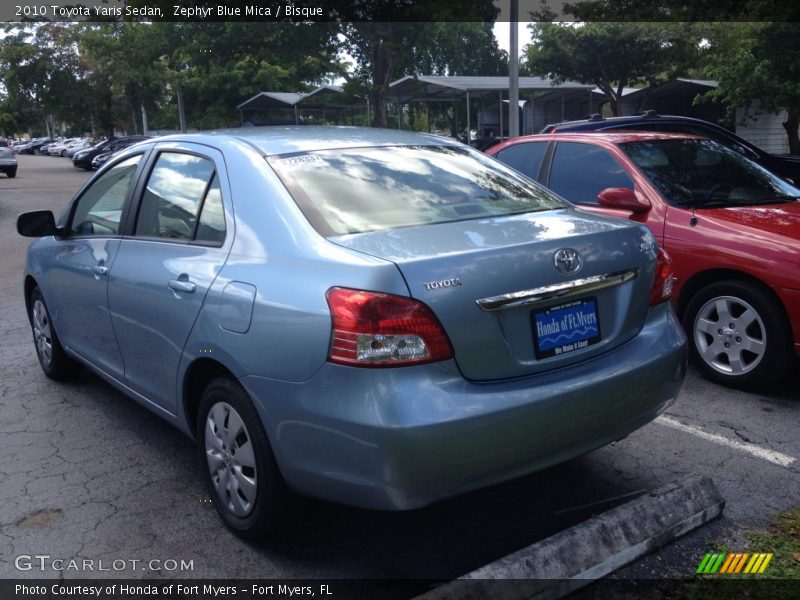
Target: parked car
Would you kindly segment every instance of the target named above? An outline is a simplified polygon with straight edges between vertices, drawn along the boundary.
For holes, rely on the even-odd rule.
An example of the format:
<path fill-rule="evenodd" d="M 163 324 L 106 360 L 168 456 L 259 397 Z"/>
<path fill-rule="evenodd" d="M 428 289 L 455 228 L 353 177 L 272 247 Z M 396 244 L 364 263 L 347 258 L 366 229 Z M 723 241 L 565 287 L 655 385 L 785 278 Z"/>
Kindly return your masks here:
<path fill-rule="evenodd" d="M 82 138 L 69 138 L 58 142 L 52 143 L 47 147 L 47 153 L 52 156 L 65 156 L 66 147 L 70 144 L 80 140 Z"/>
<path fill-rule="evenodd" d="M 149 136 L 136 135 L 138 136 L 129 136 L 117 138 L 110 138 L 98 144 L 91 148 L 76 152 L 73 156 L 73 166 L 87 170 L 93 170 L 92 160 L 99 154 L 106 152 L 115 152 L 141 141 L 149 139 Z"/>
<path fill-rule="evenodd" d="M 303 127 L 257 128 L 172 136 L 138 144 L 113 157 L 78 193 L 57 222 L 48 210 L 20 215 L 17 230 L 24 236 L 43 236 L 29 247 L 23 291 L 41 368 L 52 379 L 68 375 L 81 363 L 198 441 L 200 464 L 216 507 L 226 524 L 242 536 L 258 536 L 274 525 L 286 489 L 352 505 L 382 509 L 410 509 L 559 463 L 621 438 L 655 418 L 675 399 L 685 373 L 686 340 L 668 300 L 673 278 L 668 258 L 644 225 L 586 214 L 485 155 L 446 138 L 391 130 Z"/>
<path fill-rule="evenodd" d="M 18 166 L 16 157 L 10 145 L 4 140 L 0 139 L 0 171 L 4 172 L 10 179 L 16 176 Z"/>
<path fill-rule="evenodd" d="M 65 149 L 64 156 L 71 158 L 76 152 L 89 148 L 93 145 L 92 141 L 87 138 L 81 138 L 80 140 L 68 145 Z"/>
<path fill-rule="evenodd" d="M 800 184 L 800 156 L 771 154 L 754 145 L 721 126 L 707 121 L 683 116 L 660 115 L 653 111 L 645 111 L 642 115 L 621 117 L 606 118 L 596 115 L 584 120 L 564 122 L 546 126 L 541 133 L 572 133 L 596 131 L 645 131 L 683 133 L 692 134 L 711 139 L 736 151 L 795 184 Z"/>
<path fill-rule="evenodd" d="M 738 152 L 713 141 L 681 134 L 610 133 L 561 134 L 521 137 L 491 148 L 488 153 L 545 185 L 569 201 L 594 212 L 620 215 L 646 224 L 673 258 L 677 280 L 673 302 L 689 336 L 691 353 L 708 379 L 731 386 L 764 386 L 785 375 L 800 354 L 800 201 L 800 190 Z"/>
<path fill-rule="evenodd" d="M 103 166 L 115 153 L 114 151 L 106 151 L 96 155 L 92 160 L 92 169 L 96 170 Z"/>
<path fill-rule="evenodd" d="M 26 144 L 20 147 L 19 153 L 30 154 L 34 154 L 39 152 L 42 147 L 53 141 L 48 138 L 35 138 Z"/>
<path fill-rule="evenodd" d="M 58 138 L 52 139 L 47 140 L 44 144 L 38 146 L 33 149 L 33 153 L 36 154 L 49 155 L 49 150 L 50 146 L 60 143 L 62 140 L 62 138 Z"/>

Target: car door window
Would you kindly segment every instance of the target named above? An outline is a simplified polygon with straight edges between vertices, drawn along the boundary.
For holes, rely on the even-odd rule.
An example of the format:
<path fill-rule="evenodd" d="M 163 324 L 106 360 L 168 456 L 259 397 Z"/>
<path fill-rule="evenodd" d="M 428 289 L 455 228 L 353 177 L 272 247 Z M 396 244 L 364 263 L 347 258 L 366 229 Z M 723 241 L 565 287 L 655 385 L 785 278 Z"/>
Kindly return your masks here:
<path fill-rule="evenodd" d="M 209 191 L 211 180 L 214 173 L 214 164 L 211 160 L 194 155 L 175 152 L 162 152 L 159 156 L 146 184 L 137 218 L 135 232 L 136 236 L 188 241 L 193 239 L 198 217 L 203 200 Z M 210 220 L 211 207 L 205 224 Z"/>
<path fill-rule="evenodd" d="M 136 155 L 116 164 L 102 175 L 86 190 L 78 201 L 72 217 L 69 230 L 71 234 L 80 235 L 114 235 L 118 233 L 123 206 L 128 193 L 133 175 L 141 159 L 141 155 Z"/>
<path fill-rule="evenodd" d="M 632 180 L 620 163 L 605 149 L 594 145 L 576 142 L 559 142 L 556 147 L 548 187 L 571 202 L 578 204 L 598 204 L 597 196 L 603 189 L 615 187 L 632 189 L 634 185 Z"/>
<path fill-rule="evenodd" d="M 529 177 L 534 180 L 537 180 L 539 170 L 548 142 L 528 142 L 515 144 L 502 149 L 496 156 L 497 159 Z"/>

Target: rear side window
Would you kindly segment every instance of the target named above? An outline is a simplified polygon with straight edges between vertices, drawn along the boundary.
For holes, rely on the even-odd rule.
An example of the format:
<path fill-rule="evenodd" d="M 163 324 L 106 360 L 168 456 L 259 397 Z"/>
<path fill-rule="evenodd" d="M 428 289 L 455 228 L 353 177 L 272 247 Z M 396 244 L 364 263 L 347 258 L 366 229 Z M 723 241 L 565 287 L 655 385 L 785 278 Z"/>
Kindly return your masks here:
<path fill-rule="evenodd" d="M 505 148 L 496 154 L 496 158 L 506 164 L 534 180 L 537 180 L 540 167 L 548 142 L 528 142 L 524 143 L 519 143 Z"/>
<path fill-rule="evenodd" d="M 222 198 L 219 182 L 219 177 L 215 174 L 210 185 L 201 210 L 195 240 L 199 242 L 215 245 L 220 245 L 224 242 L 226 229 Z"/>
<path fill-rule="evenodd" d="M 321 235 L 330 236 L 546 210 L 565 207 L 564 203 L 548 191 L 477 151 L 451 146 L 388 146 L 330 150 L 309 153 L 275 156 L 267 159 L 309 221 Z"/>
<path fill-rule="evenodd" d="M 139 209 L 135 231 L 135 236 L 185 241 L 197 240 L 204 243 L 221 244 L 224 239 L 225 231 L 221 194 L 214 164 L 211 160 L 199 156 L 175 152 L 161 152 L 149 176 Z"/>
<path fill-rule="evenodd" d="M 112 167 L 97 179 L 84 193 L 79 200 L 73 214 L 70 226 L 70 233 L 77 235 L 114 235 L 118 233 L 123 206 L 128 193 L 132 177 L 141 158 L 140 154 L 125 160 Z"/>
<path fill-rule="evenodd" d="M 634 185 L 632 180 L 620 163 L 605 149 L 594 145 L 576 142 L 558 142 L 551 169 L 548 187 L 568 200 L 577 204 L 598 204 L 597 196 L 603 189 L 615 187 L 632 189 Z"/>

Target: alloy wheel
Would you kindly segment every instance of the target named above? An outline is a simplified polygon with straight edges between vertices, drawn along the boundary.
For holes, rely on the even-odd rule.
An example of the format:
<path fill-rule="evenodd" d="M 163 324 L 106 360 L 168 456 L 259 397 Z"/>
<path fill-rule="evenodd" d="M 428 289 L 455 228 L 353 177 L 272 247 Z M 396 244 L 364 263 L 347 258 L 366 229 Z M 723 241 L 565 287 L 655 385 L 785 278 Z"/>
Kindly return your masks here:
<path fill-rule="evenodd" d="M 748 373 L 757 367 L 764 357 L 767 347 L 766 327 L 761 317 L 752 305 L 740 298 L 729 296 L 718 296 L 710 299 L 701 307 L 695 318 L 693 330 L 694 339 L 700 358 L 710 367 L 721 374 L 738 376 Z"/>

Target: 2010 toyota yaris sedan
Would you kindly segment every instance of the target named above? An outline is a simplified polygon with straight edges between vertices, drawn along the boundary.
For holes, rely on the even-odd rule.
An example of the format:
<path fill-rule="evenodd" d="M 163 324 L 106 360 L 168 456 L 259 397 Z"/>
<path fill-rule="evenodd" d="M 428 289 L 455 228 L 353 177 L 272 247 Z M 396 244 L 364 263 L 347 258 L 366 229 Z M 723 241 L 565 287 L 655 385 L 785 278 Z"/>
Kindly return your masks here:
<path fill-rule="evenodd" d="M 265 535 L 278 523 L 288 490 L 371 509 L 408 509 L 554 465 L 624 437 L 660 414 L 675 398 L 685 374 L 686 340 L 669 304 L 673 276 L 669 259 L 644 225 L 584 213 L 494 160 L 453 141 L 434 136 L 376 129 L 299 127 L 247 129 L 167 137 L 135 145 L 116 156 L 76 194 L 58 221 L 48 210 L 26 213 L 17 220 L 20 234 L 41 237 L 28 248 L 24 293 L 41 368 L 52 379 L 69 375 L 80 363 L 197 440 L 202 469 L 219 512 L 227 525 L 245 538 Z"/>

